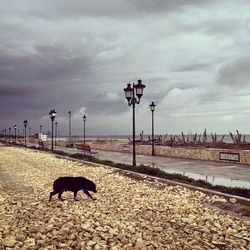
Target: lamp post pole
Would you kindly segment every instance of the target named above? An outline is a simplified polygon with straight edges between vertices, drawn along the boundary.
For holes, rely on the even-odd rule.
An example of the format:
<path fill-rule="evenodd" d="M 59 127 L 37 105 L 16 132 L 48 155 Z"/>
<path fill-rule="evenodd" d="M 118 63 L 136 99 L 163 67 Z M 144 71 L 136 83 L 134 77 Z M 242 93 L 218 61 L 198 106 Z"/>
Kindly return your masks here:
<path fill-rule="evenodd" d="M 71 147 L 71 111 L 68 111 L 69 117 L 69 147 Z"/>
<path fill-rule="evenodd" d="M 24 136 L 25 148 L 26 146 L 26 130 L 28 122 L 26 119 L 23 123 L 24 125 Z"/>
<path fill-rule="evenodd" d="M 42 141 L 42 125 L 40 125 L 39 128 L 39 143 L 41 139 Z"/>
<path fill-rule="evenodd" d="M 57 132 L 57 130 L 58 122 L 55 122 L 55 146 L 56 146 Z"/>
<path fill-rule="evenodd" d="M 11 140 L 11 128 L 9 128 L 9 143 Z"/>
<path fill-rule="evenodd" d="M 17 125 L 14 125 L 15 135 L 14 140 L 16 145 L 16 135 Z"/>
<path fill-rule="evenodd" d="M 136 165 L 136 155 L 135 140 L 135 102 L 134 87 L 134 82 L 133 84 L 133 99 L 134 101 L 132 103 L 132 122 L 133 138 L 133 167 L 137 166 Z"/>
<path fill-rule="evenodd" d="M 51 110 L 49 114 L 51 119 L 52 125 L 52 138 L 51 147 L 51 151 L 53 151 L 54 147 L 53 136 L 54 130 L 53 132 L 54 128 L 54 120 L 56 116 L 56 111 L 55 110 Z"/>
<path fill-rule="evenodd" d="M 155 106 L 154 102 L 153 102 L 149 105 L 152 112 L 152 155 L 154 156 L 155 155 L 154 146 L 154 112 L 156 105 Z"/>
<path fill-rule="evenodd" d="M 143 85 L 141 80 L 138 80 L 138 83 L 136 84 L 133 83 L 133 85 L 131 88 L 131 83 L 127 84 L 127 88 L 124 88 L 125 94 L 126 99 L 127 99 L 129 107 L 130 106 L 132 106 L 132 120 L 133 126 L 132 124 L 133 138 L 133 167 L 136 167 L 136 157 L 135 138 L 135 104 L 139 104 L 140 102 L 140 100 L 143 94 L 143 90 L 145 87 L 145 85 Z M 136 93 L 137 99 L 135 96 Z"/>
<path fill-rule="evenodd" d="M 83 117 L 84 125 L 84 146 L 85 144 L 85 123 L 87 118 L 85 114 Z"/>
<path fill-rule="evenodd" d="M 7 135 L 7 129 L 4 129 L 5 137 L 5 143 L 7 139 L 7 137 L 6 139 Z"/>

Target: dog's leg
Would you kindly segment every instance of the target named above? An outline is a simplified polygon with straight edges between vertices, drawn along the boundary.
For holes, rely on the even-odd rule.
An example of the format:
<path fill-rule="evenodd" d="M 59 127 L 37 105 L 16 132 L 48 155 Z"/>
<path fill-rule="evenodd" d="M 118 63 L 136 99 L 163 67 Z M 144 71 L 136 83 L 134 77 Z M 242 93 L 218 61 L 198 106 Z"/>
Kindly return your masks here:
<path fill-rule="evenodd" d="M 61 198 L 61 196 L 63 192 L 62 190 L 58 195 L 58 199 L 61 199 L 59 200 L 63 201 L 65 200 Z"/>
<path fill-rule="evenodd" d="M 87 190 L 83 190 L 85 194 L 93 200 L 95 200 Z"/>
<path fill-rule="evenodd" d="M 52 191 L 54 192 L 50 192 L 50 196 L 49 201 L 53 200 L 52 199 L 52 196 L 56 194 L 58 192 Z"/>
<path fill-rule="evenodd" d="M 77 193 L 78 191 L 74 191 L 74 200 L 78 201 L 77 197 L 76 199 Z"/>

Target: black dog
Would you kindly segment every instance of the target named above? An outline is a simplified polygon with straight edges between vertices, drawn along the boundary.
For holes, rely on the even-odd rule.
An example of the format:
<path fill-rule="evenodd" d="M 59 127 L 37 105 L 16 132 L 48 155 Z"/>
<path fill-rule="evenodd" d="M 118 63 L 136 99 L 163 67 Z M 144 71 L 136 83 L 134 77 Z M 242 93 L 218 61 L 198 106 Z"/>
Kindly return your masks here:
<path fill-rule="evenodd" d="M 51 201 L 53 195 L 58 194 L 58 198 L 61 200 L 63 200 L 61 197 L 62 193 L 65 191 L 70 191 L 74 192 L 74 199 L 76 200 L 77 193 L 79 190 L 83 190 L 85 194 L 94 200 L 94 199 L 88 191 L 97 192 L 95 183 L 83 177 L 61 177 L 57 179 L 56 179 L 53 184 L 53 192 L 50 193 L 50 198 L 49 200 Z"/>

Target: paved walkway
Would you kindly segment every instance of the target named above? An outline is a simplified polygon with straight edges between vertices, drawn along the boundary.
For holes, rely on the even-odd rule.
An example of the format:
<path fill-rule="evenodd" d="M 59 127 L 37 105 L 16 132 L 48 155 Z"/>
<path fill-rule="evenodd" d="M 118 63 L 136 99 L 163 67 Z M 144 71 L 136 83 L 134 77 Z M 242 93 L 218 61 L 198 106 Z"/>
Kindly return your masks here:
<path fill-rule="evenodd" d="M 217 185 L 221 185 L 235 187 L 241 187 L 250 188 L 250 166 L 233 163 L 225 163 L 196 160 L 183 159 L 167 157 L 156 156 L 142 155 L 137 154 L 137 165 L 141 164 L 153 166 L 161 169 L 169 173 L 180 173 L 195 179 L 200 179 L 205 180 L 213 184 Z M 109 160 L 122 163 L 132 164 L 132 153 L 115 152 L 96 150 L 94 151 L 98 151 L 100 160 Z M 77 149 L 73 148 L 69 148 L 61 147 L 56 146 L 55 149 L 64 151 L 72 154 L 77 153 Z M 28 143 L 28 147 L 29 146 L 33 145 Z"/>
<path fill-rule="evenodd" d="M 250 188 L 250 165 L 242 165 L 234 163 L 225 163 L 204 161 L 196 160 L 180 159 L 168 157 L 141 155 L 137 154 L 137 165 L 141 164 L 153 166 L 161 169 L 167 172 L 172 173 L 179 173 L 191 177 L 195 179 L 201 179 L 206 180 L 211 183 L 217 185 L 222 185 L 236 187 L 243 187 Z M 99 152 L 99 159 L 104 160 L 110 160 L 116 162 L 132 164 L 132 153 L 114 152 L 97 150 L 93 150 Z M 64 151 L 70 153 L 75 153 L 78 151 L 74 148 L 55 147 L 55 149 Z"/>

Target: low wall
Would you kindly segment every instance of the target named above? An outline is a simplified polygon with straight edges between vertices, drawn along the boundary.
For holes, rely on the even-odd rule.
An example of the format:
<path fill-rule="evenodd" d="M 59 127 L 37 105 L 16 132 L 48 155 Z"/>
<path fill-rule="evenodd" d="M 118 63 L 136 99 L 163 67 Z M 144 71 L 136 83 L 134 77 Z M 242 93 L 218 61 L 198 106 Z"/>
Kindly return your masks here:
<path fill-rule="evenodd" d="M 237 162 L 243 164 L 250 164 L 250 150 L 232 150 L 228 149 L 208 148 L 187 148 L 179 147 L 159 146 L 155 146 L 155 155 L 160 156 L 165 156 L 170 157 L 191 159 L 212 161 L 223 162 Z M 132 145 L 120 144 L 116 142 L 100 143 L 92 142 L 88 142 L 92 149 L 108 151 L 125 152 L 132 152 Z M 152 151 L 152 147 L 149 145 L 136 145 L 136 152 L 139 154 L 151 155 Z M 220 158 L 220 153 L 224 153 L 224 155 L 231 157 L 231 160 L 224 160 Z"/>

